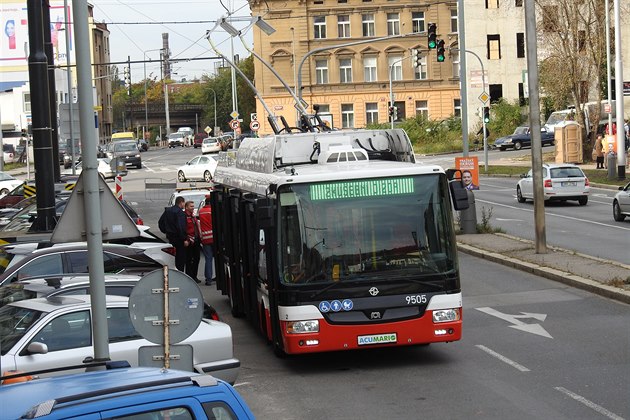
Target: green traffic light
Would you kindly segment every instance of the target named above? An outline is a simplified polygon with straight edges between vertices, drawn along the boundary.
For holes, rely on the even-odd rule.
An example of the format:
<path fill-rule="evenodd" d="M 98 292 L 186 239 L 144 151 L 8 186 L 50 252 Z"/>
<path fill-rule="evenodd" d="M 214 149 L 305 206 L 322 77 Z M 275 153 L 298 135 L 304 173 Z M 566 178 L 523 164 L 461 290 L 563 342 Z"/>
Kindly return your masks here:
<path fill-rule="evenodd" d="M 436 42 L 434 41 L 429 41 L 428 47 L 431 49 L 437 48 L 436 47 Z"/>
<path fill-rule="evenodd" d="M 437 61 L 440 62 L 444 62 L 445 60 L 445 59 L 444 55 L 438 55 L 437 57 Z"/>

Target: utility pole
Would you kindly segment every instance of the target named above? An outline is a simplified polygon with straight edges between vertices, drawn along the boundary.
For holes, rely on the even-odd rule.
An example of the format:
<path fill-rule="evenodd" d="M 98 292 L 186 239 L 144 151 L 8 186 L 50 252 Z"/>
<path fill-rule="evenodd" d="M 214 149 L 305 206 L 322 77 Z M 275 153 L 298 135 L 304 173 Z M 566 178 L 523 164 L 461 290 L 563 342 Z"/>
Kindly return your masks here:
<path fill-rule="evenodd" d="M 625 166 L 626 162 L 625 139 L 624 114 L 623 73 L 621 35 L 620 8 L 619 0 L 614 0 L 615 38 L 615 79 L 617 99 L 616 104 L 617 132 L 617 159 L 618 179 L 622 180 L 625 179 Z"/>
<path fill-rule="evenodd" d="M 534 204 L 535 234 L 535 245 L 537 254 L 542 254 L 547 253 L 546 241 L 545 220 L 544 200 L 542 178 L 542 154 L 540 118 L 539 85 L 537 55 L 536 32 L 535 0 L 525 0 L 525 16 L 527 55 L 528 82 L 529 96 L 529 114 L 531 139 Z"/>
<path fill-rule="evenodd" d="M 460 96 L 462 131 L 463 153 L 463 157 L 468 157 L 469 153 L 468 123 L 467 80 L 466 52 L 465 37 L 464 0 L 458 0 L 458 39 L 459 53 L 460 75 Z M 482 72 L 482 81 L 484 76 Z"/>
<path fill-rule="evenodd" d="M 43 0 L 43 28 L 47 28 L 43 31 L 44 35 L 44 50 L 47 57 L 48 69 L 48 92 L 50 119 L 52 157 L 53 161 L 52 163 L 53 175 L 55 182 L 59 181 L 60 177 L 58 129 L 57 124 L 57 101 L 55 77 L 54 58 L 54 54 L 50 28 L 51 27 L 50 16 L 50 0 Z"/>

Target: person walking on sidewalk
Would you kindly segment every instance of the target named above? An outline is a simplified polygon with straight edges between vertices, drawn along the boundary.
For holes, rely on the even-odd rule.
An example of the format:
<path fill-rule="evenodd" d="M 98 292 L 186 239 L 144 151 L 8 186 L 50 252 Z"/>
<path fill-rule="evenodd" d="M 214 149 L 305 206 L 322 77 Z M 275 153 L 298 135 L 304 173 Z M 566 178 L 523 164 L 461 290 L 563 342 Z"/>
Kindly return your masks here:
<path fill-rule="evenodd" d="M 201 249 L 205 258 L 204 268 L 205 282 L 206 285 L 210 285 L 216 280 L 213 276 L 213 236 L 212 215 L 211 200 L 210 196 L 206 196 L 205 204 L 199 211 L 198 220 L 199 218 L 199 228 L 201 236 Z"/>
<path fill-rule="evenodd" d="M 175 200 L 175 204 L 171 207 L 166 207 L 158 222 L 159 230 L 165 234 L 168 240 L 175 249 L 175 264 L 177 269 L 183 272 L 185 268 L 187 236 L 186 233 L 186 218 L 184 211 L 185 199 L 179 195 Z"/>
<path fill-rule="evenodd" d="M 198 269 L 200 258 L 200 238 L 198 220 L 194 213 L 195 208 L 195 204 L 192 200 L 185 203 L 186 231 L 187 238 L 186 245 L 186 254 L 185 273 L 198 283 L 202 283 L 197 277 Z"/>
<path fill-rule="evenodd" d="M 596 165 L 597 163 L 596 169 L 604 169 L 604 157 L 603 136 L 599 133 L 596 140 L 595 145 Z"/>

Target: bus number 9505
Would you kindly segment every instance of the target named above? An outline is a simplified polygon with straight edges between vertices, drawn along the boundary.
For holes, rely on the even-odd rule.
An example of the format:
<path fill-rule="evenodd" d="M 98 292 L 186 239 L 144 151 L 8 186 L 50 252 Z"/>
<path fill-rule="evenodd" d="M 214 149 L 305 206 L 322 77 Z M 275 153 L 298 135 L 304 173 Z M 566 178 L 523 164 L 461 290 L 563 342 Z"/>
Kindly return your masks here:
<path fill-rule="evenodd" d="M 426 304 L 427 302 L 427 296 L 425 295 L 409 295 L 405 297 L 406 303 L 409 305 Z"/>

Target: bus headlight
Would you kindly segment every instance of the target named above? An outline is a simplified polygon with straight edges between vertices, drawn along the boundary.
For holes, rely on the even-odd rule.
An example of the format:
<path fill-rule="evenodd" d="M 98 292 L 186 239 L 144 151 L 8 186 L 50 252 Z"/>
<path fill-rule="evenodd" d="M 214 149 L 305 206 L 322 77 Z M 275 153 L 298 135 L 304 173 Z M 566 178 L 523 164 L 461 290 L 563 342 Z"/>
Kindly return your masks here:
<path fill-rule="evenodd" d="M 433 310 L 433 323 L 439 323 L 456 321 L 460 320 L 460 309 L 447 309 L 443 310 Z"/>
<path fill-rule="evenodd" d="M 319 320 L 304 320 L 302 321 L 291 321 L 286 323 L 286 333 L 290 334 L 316 333 L 319 332 Z"/>

